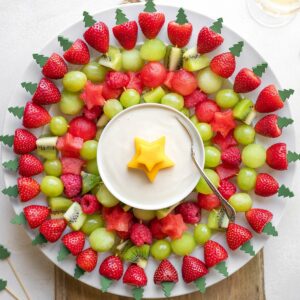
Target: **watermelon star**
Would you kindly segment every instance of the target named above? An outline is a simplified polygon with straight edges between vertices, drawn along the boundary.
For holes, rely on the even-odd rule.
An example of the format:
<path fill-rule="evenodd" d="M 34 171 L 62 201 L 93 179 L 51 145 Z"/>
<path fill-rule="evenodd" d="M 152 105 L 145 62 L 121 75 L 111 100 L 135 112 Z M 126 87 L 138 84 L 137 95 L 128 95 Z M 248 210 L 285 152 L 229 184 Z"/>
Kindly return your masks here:
<path fill-rule="evenodd" d="M 233 113 L 232 110 L 226 110 L 228 111 L 221 112 L 217 112 L 214 114 L 214 118 L 212 122 L 211 123 L 212 128 L 215 132 L 219 132 L 223 137 L 226 137 L 230 131 L 234 128 L 235 128 L 236 124 L 233 117 Z"/>
<path fill-rule="evenodd" d="M 103 85 L 95 84 L 89 81 L 87 81 L 84 90 L 81 94 L 80 97 L 85 103 L 88 109 L 91 109 L 96 106 L 103 106 L 105 102 L 105 100 L 102 94 L 103 89 Z"/>

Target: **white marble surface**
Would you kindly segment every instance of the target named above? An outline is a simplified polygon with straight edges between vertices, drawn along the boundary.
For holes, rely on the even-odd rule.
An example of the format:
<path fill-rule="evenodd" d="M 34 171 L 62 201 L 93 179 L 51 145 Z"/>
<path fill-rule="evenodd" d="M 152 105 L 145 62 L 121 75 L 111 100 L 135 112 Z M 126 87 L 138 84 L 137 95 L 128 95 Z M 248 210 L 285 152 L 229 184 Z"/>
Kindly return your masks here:
<path fill-rule="evenodd" d="M 91 12 L 107 7 L 118 4 L 119 0 L 63 0 L 54 0 L 50 1 L 42 0 L 0 0 L 0 35 L 1 39 L 0 54 L 0 66 L 1 98 L 0 119 L 2 123 L 10 95 L 15 87 L 19 82 L 19 78 L 28 62 L 32 59 L 31 54 L 41 48 L 49 39 L 58 34 L 61 30 L 80 18 L 83 10 Z M 296 122 L 295 126 L 300 127 L 300 108 L 297 100 L 300 94 L 300 15 L 291 23 L 284 27 L 275 29 L 265 28 L 259 25 L 250 18 L 244 0 L 210 0 L 203 1 L 187 0 L 183 1 L 171 0 L 174 4 L 197 10 L 202 13 L 215 18 L 222 16 L 226 24 L 246 39 L 265 57 L 284 87 L 293 87 L 296 91 L 296 95 L 290 103 Z M 299 219 L 300 203 L 297 198 L 300 188 L 295 179 L 294 190 L 296 197 L 291 199 L 284 216 L 279 227 L 279 237 L 275 239 L 270 239 L 265 248 L 265 280 L 267 300 L 299 300 L 300 264 L 300 232 Z M 50 300 L 54 298 L 53 266 L 38 250 L 31 246 L 29 239 L 21 228 L 10 224 L 9 221 L 14 214 L 7 198 L 0 196 L 0 242 L 8 246 L 12 252 L 12 260 L 29 291 L 33 300 L 37 299 Z M 25 299 L 6 262 L 0 262 L 0 278 L 6 278 L 9 282 L 8 286 L 17 293 L 20 299 Z M 0 299 L 11 299 L 7 293 L 1 292 Z M 295 178 L 299 178 L 299 167 Z M 171 3 L 165 0 L 160 3 Z M 299 140 L 297 150 L 300 151 Z M 2 186 L 2 172 L 0 174 Z"/>

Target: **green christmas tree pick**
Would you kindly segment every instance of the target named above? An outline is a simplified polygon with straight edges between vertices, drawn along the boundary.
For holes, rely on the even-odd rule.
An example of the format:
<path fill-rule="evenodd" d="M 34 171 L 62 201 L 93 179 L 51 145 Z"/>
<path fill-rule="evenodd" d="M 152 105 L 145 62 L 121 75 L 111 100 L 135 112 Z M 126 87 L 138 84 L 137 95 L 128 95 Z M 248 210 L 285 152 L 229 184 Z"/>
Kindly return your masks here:
<path fill-rule="evenodd" d="M 260 64 L 252 68 L 253 71 L 255 75 L 258 75 L 256 76 L 261 77 L 265 72 L 268 66 L 268 64 L 267 63 L 264 63 Z"/>
<path fill-rule="evenodd" d="M 83 19 L 85 26 L 85 27 L 89 27 L 93 26 L 96 22 L 96 20 L 86 11 L 84 11 L 83 14 L 84 19 Z"/>
<path fill-rule="evenodd" d="M 144 12 L 148 12 L 152 13 L 150 12 L 155 12 L 157 11 L 155 7 L 155 5 L 153 1 L 154 0 L 147 0 L 145 5 Z"/>
<path fill-rule="evenodd" d="M 5 290 L 8 293 L 16 300 L 20 300 L 19 299 L 16 295 L 15 292 L 14 292 L 7 287 L 7 281 L 2 279 L 0 279 L 0 292 Z"/>
<path fill-rule="evenodd" d="M 116 9 L 116 15 L 115 17 L 116 21 L 116 25 L 119 25 L 129 21 L 129 20 L 126 16 L 121 9 Z"/>
<path fill-rule="evenodd" d="M 223 26 L 223 20 L 222 18 L 218 18 L 213 24 L 211 27 L 210 25 L 210 29 L 214 31 L 215 32 L 220 34 Z"/>

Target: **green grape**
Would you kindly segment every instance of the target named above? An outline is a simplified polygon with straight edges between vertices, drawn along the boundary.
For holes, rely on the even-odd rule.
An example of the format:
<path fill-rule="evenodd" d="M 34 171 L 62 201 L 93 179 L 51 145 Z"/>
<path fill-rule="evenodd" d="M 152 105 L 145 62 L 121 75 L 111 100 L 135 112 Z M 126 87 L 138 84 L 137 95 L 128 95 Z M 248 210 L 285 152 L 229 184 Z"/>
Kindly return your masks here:
<path fill-rule="evenodd" d="M 53 116 L 50 122 L 50 131 L 51 131 L 53 135 L 58 136 L 62 136 L 67 132 L 68 128 L 68 123 L 66 119 L 64 117 L 60 116 Z"/>
<path fill-rule="evenodd" d="M 261 167 L 265 164 L 266 158 L 266 151 L 263 146 L 262 146 L 258 144 L 248 144 L 242 151 L 242 161 L 244 165 L 250 168 L 256 169 Z"/>
<path fill-rule="evenodd" d="M 253 202 L 250 196 L 246 193 L 236 193 L 229 198 L 229 202 L 237 212 L 245 212 L 249 211 L 252 207 Z"/>
<path fill-rule="evenodd" d="M 92 159 L 94 160 L 90 160 L 86 162 L 85 166 L 85 170 L 89 173 L 96 175 L 99 175 L 99 172 L 97 163 L 97 159 Z"/>
<path fill-rule="evenodd" d="M 219 165 L 221 161 L 221 153 L 216 147 L 212 146 L 206 146 L 205 149 L 205 167 L 209 168 L 213 168 Z"/>
<path fill-rule="evenodd" d="M 110 250 L 111 250 L 114 245 L 115 241 L 115 233 L 111 231 L 108 231 L 104 228 L 97 228 L 90 234 L 89 239 L 90 245 L 92 249 L 98 252 L 106 252 Z"/>
<path fill-rule="evenodd" d="M 184 232 L 181 238 L 173 240 L 171 242 L 172 251 L 176 254 L 182 256 L 191 254 L 194 250 L 196 246 L 196 243 L 192 234 L 188 232 Z"/>
<path fill-rule="evenodd" d="M 125 71 L 129 71 L 136 72 L 140 70 L 143 66 L 143 61 L 140 55 L 140 53 L 137 49 L 134 49 L 130 50 L 124 50 L 122 53 L 122 62 L 123 68 Z"/>
<path fill-rule="evenodd" d="M 140 50 L 140 54 L 141 58 L 147 61 L 158 61 L 162 60 L 165 56 L 166 52 L 166 46 L 161 40 L 157 39 L 151 39 L 145 41 Z"/>
<path fill-rule="evenodd" d="M 85 160 L 92 160 L 96 158 L 97 156 L 97 152 L 98 142 L 94 140 L 89 140 L 84 142 L 82 147 L 80 151 L 80 156 Z"/>
<path fill-rule="evenodd" d="M 62 93 L 61 97 L 61 101 L 59 103 L 59 107 L 62 113 L 69 115 L 78 115 L 84 106 L 84 102 L 80 99 L 80 95 L 78 94 L 69 92 L 64 90 Z"/>
<path fill-rule="evenodd" d="M 100 203 L 105 207 L 112 207 L 118 204 L 119 202 L 119 200 L 113 196 L 104 184 L 100 184 L 99 187 L 99 189 L 96 195 L 97 198 Z"/>
<path fill-rule="evenodd" d="M 212 146 L 212 141 L 210 140 L 206 141 L 203 142 L 204 146 Z"/>
<path fill-rule="evenodd" d="M 190 117 L 190 113 L 189 109 L 184 107 L 185 108 L 183 108 L 180 110 L 181 112 L 182 113 L 187 117 L 189 118 Z"/>
<path fill-rule="evenodd" d="M 236 93 L 231 89 L 223 89 L 218 92 L 216 96 L 216 102 L 220 107 L 225 109 L 234 107 L 238 102 L 240 100 L 239 96 L 240 95 Z"/>
<path fill-rule="evenodd" d="M 96 62 L 90 62 L 84 66 L 81 71 L 86 75 L 87 79 L 93 82 L 100 82 L 104 81 L 107 71 L 107 69 L 103 66 Z"/>
<path fill-rule="evenodd" d="M 255 136 L 255 131 L 253 127 L 249 125 L 243 124 L 239 125 L 234 129 L 234 137 L 238 143 L 244 145 L 248 145 L 254 142 Z"/>
<path fill-rule="evenodd" d="M 250 168 L 241 168 L 237 176 L 237 183 L 239 188 L 244 191 L 248 191 L 252 190 L 255 186 L 256 182 L 257 174 L 255 170 Z"/>
<path fill-rule="evenodd" d="M 54 176 L 45 176 L 42 180 L 40 186 L 42 193 L 49 197 L 56 197 L 62 194 L 64 189 L 64 186 L 61 180 L 58 178 Z"/>
<path fill-rule="evenodd" d="M 87 217 L 82 227 L 81 226 L 81 231 L 85 233 L 86 235 L 90 235 L 95 229 L 99 228 L 104 227 L 104 221 L 102 216 L 98 214 L 94 214 L 92 215 L 87 215 Z"/>
<path fill-rule="evenodd" d="M 156 212 L 152 210 L 145 210 L 134 208 L 133 209 L 133 213 L 134 215 L 137 219 L 145 221 L 149 221 L 155 218 L 156 216 Z"/>
<path fill-rule="evenodd" d="M 166 259 L 170 256 L 171 252 L 172 252 L 170 242 L 166 240 L 157 240 L 151 245 L 150 252 L 153 257 L 157 260 L 161 260 Z"/>
<path fill-rule="evenodd" d="M 71 71 L 67 73 L 66 73 L 63 78 L 62 81 L 64 88 L 68 91 L 73 92 L 77 92 L 81 91 L 84 87 L 87 81 L 87 77 L 84 72 L 78 71 Z"/>
<path fill-rule="evenodd" d="M 61 175 L 62 171 L 62 165 L 60 160 L 59 159 L 55 159 L 53 160 L 48 160 L 44 162 L 44 170 L 47 175 L 58 177 Z"/>
<path fill-rule="evenodd" d="M 194 116 L 190 117 L 191 122 L 197 127 L 197 124 L 199 124 L 199 122 L 196 116 L 197 115 L 192 115 Z M 201 135 L 201 134 L 199 131 L 200 135 Z"/>
<path fill-rule="evenodd" d="M 204 92 L 208 94 L 212 94 L 217 92 L 222 86 L 223 82 L 223 78 L 212 72 L 210 68 L 209 67 L 202 70 L 200 70 L 197 76 L 198 84 L 199 88 Z"/>
<path fill-rule="evenodd" d="M 210 194 L 214 193 L 212 191 L 207 184 L 203 177 L 202 176 L 196 186 L 196 189 L 198 193 L 206 194 Z M 216 187 L 219 187 L 220 179 L 218 175 L 214 170 L 208 169 L 204 169 L 204 171 L 207 176 Z"/>
<path fill-rule="evenodd" d="M 119 100 L 113 99 L 107 100 L 103 108 L 104 114 L 110 119 L 111 119 L 123 110 L 123 107 Z"/>
<path fill-rule="evenodd" d="M 204 142 L 209 141 L 213 136 L 213 131 L 211 125 L 207 123 L 204 123 L 200 122 L 202 123 L 198 123 L 195 125 L 203 141 Z"/>
<path fill-rule="evenodd" d="M 176 93 L 167 93 L 161 100 L 161 102 L 162 104 L 170 106 L 178 110 L 181 110 L 184 106 L 184 98 L 180 95 Z"/>
<path fill-rule="evenodd" d="M 149 91 L 144 94 L 143 95 L 143 100 L 147 103 L 160 103 L 161 101 L 161 100 L 166 93 L 163 88 L 159 86 Z"/>
<path fill-rule="evenodd" d="M 205 224 L 197 224 L 194 230 L 194 238 L 197 244 L 203 245 L 204 244 L 211 238 L 212 232 L 211 234 L 211 229 Z"/>
<path fill-rule="evenodd" d="M 127 108 L 129 107 L 140 103 L 140 94 L 134 89 L 126 89 L 121 95 L 120 99 L 120 103 L 124 106 L 123 107 Z"/>

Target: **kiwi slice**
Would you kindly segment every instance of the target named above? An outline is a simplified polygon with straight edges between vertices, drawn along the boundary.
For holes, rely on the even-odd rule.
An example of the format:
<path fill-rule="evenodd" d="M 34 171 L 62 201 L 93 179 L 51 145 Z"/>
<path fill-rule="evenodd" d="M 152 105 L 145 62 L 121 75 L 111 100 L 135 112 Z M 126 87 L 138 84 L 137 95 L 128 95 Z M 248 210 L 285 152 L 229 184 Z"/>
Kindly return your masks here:
<path fill-rule="evenodd" d="M 38 156 L 39 156 L 47 160 L 53 160 L 57 158 L 57 151 L 55 150 L 45 150 L 37 149 L 37 152 Z"/>
<path fill-rule="evenodd" d="M 87 193 L 97 186 L 101 181 L 100 177 L 96 175 L 84 172 L 81 172 L 82 182 L 82 195 L 86 194 Z"/>
<path fill-rule="evenodd" d="M 193 47 L 184 52 L 183 57 L 183 68 L 186 70 L 191 72 L 198 71 L 209 66 L 210 62 L 210 59 L 205 55 L 201 55 L 197 52 L 197 48 L 195 47 Z"/>
<path fill-rule="evenodd" d="M 108 68 L 112 69 L 116 71 L 120 71 L 122 67 L 122 55 L 119 49 L 115 47 L 111 46 L 110 46 L 108 52 L 102 56 L 100 58 L 98 62 L 101 65 Z"/>
<path fill-rule="evenodd" d="M 229 223 L 229 219 L 224 209 L 219 209 L 221 210 L 213 210 L 209 213 L 208 218 L 207 226 L 211 229 L 218 230 L 224 230 L 228 227 Z"/>
<path fill-rule="evenodd" d="M 69 207 L 69 208 L 64 215 L 64 217 L 69 224 L 69 225 L 74 231 L 78 231 L 83 225 L 86 220 L 87 216 L 87 215 L 83 213 L 82 209 L 79 203 L 75 202 Z"/>
<path fill-rule="evenodd" d="M 150 251 L 150 246 L 148 245 L 143 245 L 141 246 L 133 246 L 129 248 L 125 249 L 124 248 L 123 254 L 122 256 L 124 260 L 129 261 L 127 262 L 135 263 L 142 268 L 146 268 L 149 255 Z"/>
<path fill-rule="evenodd" d="M 246 119 L 248 115 L 252 110 L 254 106 L 253 102 L 249 99 L 245 98 L 238 102 L 233 109 L 233 114 L 234 118 L 242 121 Z"/>
<path fill-rule="evenodd" d="M 105 114 L 102 114 L 102 115 L 99 119 L 97 123 L 97 127 L 101 128 L 105 127 L 110 120 Z"/>
<path fill-rule="evenodd" d="M 56 137 L 44 137 L 40 138 L 36 141 L 37 149 L 40 150 L 56 150 L 56 146 L 58 138 L 58 137 L 54 136 Z"/>
<path fill-rule="evenodd" d="M 166 53 L 164 60 L 165 67 L 170 71 L 174 71 L 181 68 L 182 64 L 182 58 L 183 52 L 181 48 L 175 47 L 169 45 L 167 48 Z"/>
<path fill-rule="evenodd" d="M 63 197 L 50 197 L 52 198 L 48 198 L 48 203 L 50 207 L 52 212 L 66 212 L 68 209 L 73 203 L 71 200 Z"/>

